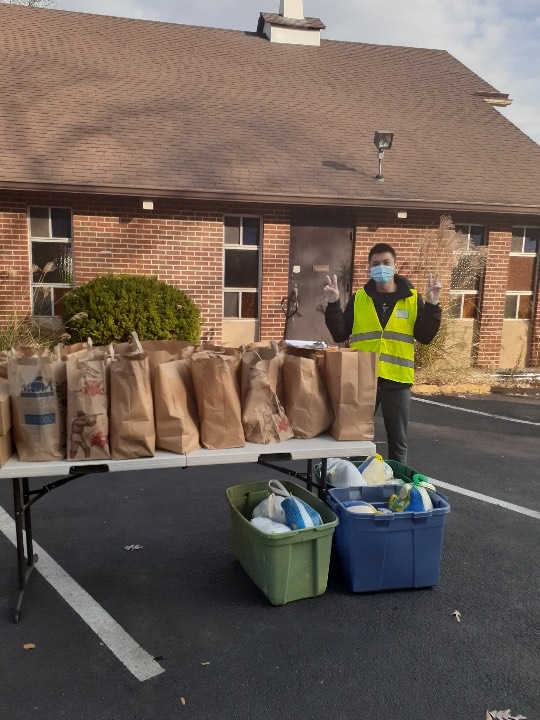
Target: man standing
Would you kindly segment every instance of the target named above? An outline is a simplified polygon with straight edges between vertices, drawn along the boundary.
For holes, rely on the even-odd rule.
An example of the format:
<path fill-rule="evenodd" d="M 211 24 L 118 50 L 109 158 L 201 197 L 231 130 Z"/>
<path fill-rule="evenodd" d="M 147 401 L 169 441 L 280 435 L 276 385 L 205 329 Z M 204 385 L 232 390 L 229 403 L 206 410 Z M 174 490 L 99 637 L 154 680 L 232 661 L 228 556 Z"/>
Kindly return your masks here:
<path fill-rule="evenodd" d="M 336 274 L 331 280 L 328 275 L 324 292 L 328 303 L 325 314 L 326 324 L 335 342 L 339 343 L 350 339 L 350 347 L 363 351 L 379 352 L 376 409 L 381 405 L 388 443 L 387 458 L 407 464 L 407 432 L 411 400 L 411 387 L 414 381 L 414 340 L 428 345 L 439 331 L 441 317 L 441 310 L 439 304 L 441 289 L 438 274 L 429 274 L 425 303 L 420 295 L 406 278 L 395 273 L 396 254 L 391 245 L 379 243 L 370 248 L 368 263 L 370 280 L 350 298 L 345 311 L 341 310 Z"/>

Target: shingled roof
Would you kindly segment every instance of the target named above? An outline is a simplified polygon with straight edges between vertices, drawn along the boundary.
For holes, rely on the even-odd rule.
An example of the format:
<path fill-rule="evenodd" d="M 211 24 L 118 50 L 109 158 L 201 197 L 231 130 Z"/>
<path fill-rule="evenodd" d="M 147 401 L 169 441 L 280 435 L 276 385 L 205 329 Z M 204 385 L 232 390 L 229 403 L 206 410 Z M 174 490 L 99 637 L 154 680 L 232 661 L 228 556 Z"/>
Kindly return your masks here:
<path fill-rule="evenodd" d="M 540 210 L 540 148 L 479 95 L 497 91 L 445 51 L 322 40 L 320 47 L 271 43 L 259 34 L 0 4 L 0 187 L 176 197 L 233 199 L 311 204 L 472 209 L 537 214 Z M 385 183 L 376 183 L 377 161 L 373 138 L 375 130 L 394 131 L 394 145 L 384 156 Z"/>

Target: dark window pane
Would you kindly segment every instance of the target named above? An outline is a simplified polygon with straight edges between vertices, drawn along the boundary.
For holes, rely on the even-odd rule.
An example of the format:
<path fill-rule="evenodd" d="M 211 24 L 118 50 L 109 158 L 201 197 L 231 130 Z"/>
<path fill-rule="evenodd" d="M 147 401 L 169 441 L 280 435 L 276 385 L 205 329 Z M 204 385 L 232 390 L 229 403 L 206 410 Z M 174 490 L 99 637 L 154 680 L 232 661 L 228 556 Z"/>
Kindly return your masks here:
<path fill-rule="evenodd" d="M 463 235 L 467 236 L 469 231 L 469 226 L 467 225 L 462 225 L 456 224 L 455 227 L 455 231 L 458 232 L 462 233 Z"/>
<path fill-rule="evenodd" d="M 258 287 L 259 257 L 258 251 L 237 250 L 227 249 L 225 253 L 225 287 L 252 288 Z"/>
<path fill-rule="evenodd" d="M 523 246 L 523 240 L 524 228 L 514 228 L 513 230 L 512 237 L 511 252 L 517 252 L 521 253 Z"/>
<path fill-rule="evenodd" d="M 51 208 L 51 217 L 52 237 L 63 238 L 71 238 L 72 234 L 71 229 L 71 212 L 69 209 L 57 208 Z"/>
<path fill-rule="evenodd" d="M 61 316 L 64 308 L 64 298 L 66 294 L 71 291 L 67 288 L 53 288 L 54 306 L 54 316 Z"/>
<path fill-rule="evenodd" d="M 448 317 L 456 319 L 461 317 L 461 304 L 462 300 L 461 296 L 455 296 L 450 299 L 448 307 Z"/>
<path fill-rule="evenodd" d="M 516 317 L 517 306 L 518 296 L 516 295 L 507 295 L 505 301 L 504 318 L 509 319 L 515 319 Z"/>
<path fill-rule="evenodd" d="M 514 255 L 509 257 L 509 261 L 506 292 L 517 291 L 532 291 L 534 287 L 535 269 L 537 258 L 530 256 L 522 255 L 518 256 Z"/>
<path fill-rule="evenodd" d="M 226 245 L 240 245 L 240 217 L 232 217 L 226 216 L 224 219 L 224 241 Z"/>
<path fill-rule="evenodd" d="M 32 256 L 33 278 L 33 283 L 72 283 L 72 271 L 71 248 L 70 244 L 66 243 L 52 242 L 32 242 Z"/>
<path fill-rule="evenodd" d="M 459 258 L 456 267 L 452 270 L 451 285 L 451 289 L 475 290 L 479 289 L 480 275 L 477 265 L 477 258 L 473 253 L 464 255 Z"/>
<path fill-rule="evenodd" d="M 43 286 L 34 288 L 33 293 L 33 316 L 52 316 L 52 299 L 51 288 Z"/>
<path fill-rule="evenodd" d="M 224 317 L 232 317 L 239 318 L 239 293 L 235 292 L 224 292 Z"/>
<path fill-rule="evenodd" d="M 466 319 L 476 318 L 477 314 L 477 295 L 464 295 L 463 302 L 462 318 L 468 318 Z"/>
<path fill-rule="evenodd" d="M 243 218 L 243 245 L 259 246 L 260 242 L 260 222 L 258 218 Z"/>
<path fill-rule="evenodd" d="M 258 293 L 242 292 L 242 318 L 258 318 Z"/>
<path fill-rule="evenodd" d="M 49 224 L 49 212 L 48 208 L 38 207 L 30 207 L 30 233 L 31 237 L 42 237 L 46 238 L 50 237 Z"/>
<path fill-rule="evenodd" d="M 539 240 L 540 234 L 540 230 L 528 228 L 526 231 L 524 247 L 524 253 L 537 253 L 538 251 Z"/>
<path fill-rule="evenodd" d="M 518 310 L 517 314 L 519 319 L 530 319 L 532 316 L 532 296 L 524 295 L 520 295 L 518 303 Z"/>
<path fill-rule="evenodd" d="M 479 247 L 485 245 L 485 228 L 478 226 L 472 226 L 470 232 L 470 238 L 471 244 L 475 246 L 475 247 Z"/>

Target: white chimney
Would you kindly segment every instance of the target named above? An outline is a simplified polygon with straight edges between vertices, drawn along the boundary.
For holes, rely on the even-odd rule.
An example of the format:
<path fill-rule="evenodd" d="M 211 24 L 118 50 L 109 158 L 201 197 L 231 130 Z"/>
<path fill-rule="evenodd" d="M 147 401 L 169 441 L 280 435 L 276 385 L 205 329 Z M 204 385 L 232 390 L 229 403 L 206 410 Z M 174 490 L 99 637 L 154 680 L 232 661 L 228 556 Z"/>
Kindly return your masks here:
<path fill-rule="evenodd" d="M 279 14 L 284 17 L 295 19 L 304 19 L 303 0 L 280 0 Z"/>
<path fill-rule="evenodd" d="M 295 44 L 320 46 L 320 31 L 326 27 L 319 18 L 304 17 L 303 0 L 280 0 L 279 14 L 261 12 L 257 28 L 257 32 L 265 35 L 272 43 Z"/>

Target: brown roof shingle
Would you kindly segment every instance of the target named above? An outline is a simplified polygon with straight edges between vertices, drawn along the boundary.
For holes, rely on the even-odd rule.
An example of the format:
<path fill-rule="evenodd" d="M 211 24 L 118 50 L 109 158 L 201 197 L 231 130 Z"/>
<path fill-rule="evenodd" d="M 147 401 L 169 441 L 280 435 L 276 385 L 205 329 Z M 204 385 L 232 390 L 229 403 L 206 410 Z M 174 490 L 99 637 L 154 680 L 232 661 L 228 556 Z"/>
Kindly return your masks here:
<path fill-rule="evenodd" d="M 320 47 L 275 44 L 254 33 L 153 22 L 0 4 L 0 187 L 60 188 L 64 190 L 195 197 L 217 197 L 325 204 L 470 208 L 540 212 L 540 148 L 477 94 L 496 90 L 444 51 L 322 40 Z M 377 160 L 372 136 L 377 129 L 394 131 L 394 144 L 383 160 L 384 183 L 376 183 Z"/>

